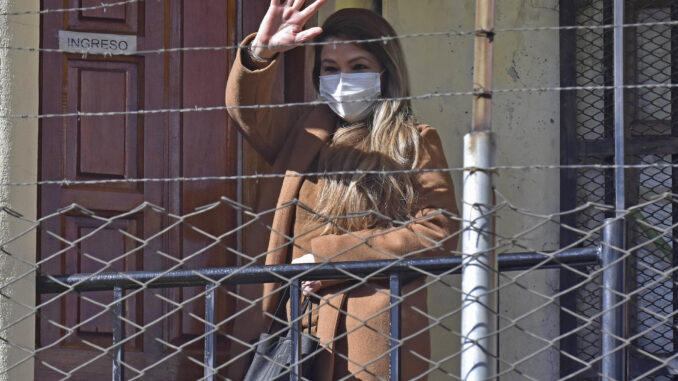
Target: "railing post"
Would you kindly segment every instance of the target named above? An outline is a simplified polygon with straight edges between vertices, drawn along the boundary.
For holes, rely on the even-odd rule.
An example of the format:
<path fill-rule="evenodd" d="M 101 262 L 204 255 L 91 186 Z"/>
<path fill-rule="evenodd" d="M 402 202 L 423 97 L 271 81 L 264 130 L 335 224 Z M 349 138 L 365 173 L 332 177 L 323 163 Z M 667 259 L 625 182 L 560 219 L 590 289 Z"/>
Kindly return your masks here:
<path fill-rule="evenodd" d="M 113 340 L 112 344 L 113 350 L 112 379 L 114 381 L 124 381 L 124 345 L 123 341 L 125 336 L 124 329 L 125 329 L 124 324 L 123 317 L 125 313 L 124 300 L 123 301 L 124 291 L 122 287 L 113 287 L 113 306 L 111 312 L 113 316 Z"/>
<path fill-rule="evenodd" d="M 465 136 L 464 143 L 464 168 L 475 167 L 479 169 L 464 170 L 463 206 L 462 265 L 462 330 L 461 379 L 467 381 L 473 381 L 491 379 L 495 373 L 496 351 L 497 344 L 496 331 L 497 288 L 498 278 L 496 253 L 492 249 L 492 187 L 491 172 L 481 169 L 493 166 L 493 146 L 491 133 L 473 133 Z"/>
<path fill-rule="evenodd" d="M 300 311 L 300 304 L 301 282 L 299 278 L 296 278 L 291 281 L 290 290 L 290 302 L 291 342 L 292 347 L 291 356 L 291 375 L 290 380 L 301 381 L 301 342 L 300 338 L 301 334 L 301 319 L 299 319 Z"/>
<path fill-rule="evenodd" d="M 601 264 L 603 269 L 602 312 L 602 381 L 625 381 L 625 352 L 624 348 L 625 328 L 625 306 L 624 299 L 625 295 L 624 278 L 625 264 L 623 251 L 624 243 L 624 221 L 620 219 L 606 219 L 603 233 L 602 258 Z"/>
<path fill-rule="evenodd" d="M 624 341 L 626 336 L 625 317 L 625 268 L 624 251 L 625 247 L 624 230 L 624 217 L 626 213 L 625 194 L 625 139 L 624 96 L 624 0 L 614 0 L 613 14 L 614 14 L 613 54 L 614 100 L 615 179 L 615 199 L 616 219 L 606 219 L 603 234 L 602 256 L 603 276 L 602 305 L 602 381 L 620 381 L 625 380 L 626 367 Z"/>
<path fill-rule="evenodd" d="M 623 26 L 624 22 L 624 0 L 614 0 L 614 7 L 613 11 L 614 15 L 613 49 L 614 95 L 614 131 L 615 153 L 615 205 L 617 217 L 623 217 L 626 208 L 625 203 L 625 145 L 624 90 L 624 30 Z"/>
<path fill-rule="evenodd" d="M 216 286 L 208 284 L 206 288 L 205 303 L 205 334 L 205 347 L 204 360 L 205 364 L 204 369 L 204 379 L 207 381 L 215 381 L 215 365 L 216 343 L 215 334 L 216 330 L 215 323 L 215 312 Z"/>
<path fill-rule="evenodd" d="M 493 49 L 494 41 L 494 24 L 495 0 L 476 0 L 476 28 L 473 81 L 474 91 L 472 118 L 472 132 L 464 136 L 464 168 L 463 178 L 462 293 L 462 329 L 461 378 L 465 381 L 485 380 L 494 377 L 496 357 L 496 333 L 495 324 L 497 273 L 497 256 L 492 250 L 492 219 L 489 215 L 493 202 L 491 173 L 487 168 L 494 167 L 494 146 L 492 132 Z"/>
<path fill-rule="evenodd" d="M 402 308 L 401 297 L 401 275 L 398 273 L 392 273 L 390 276 L 390 333 L 390 381 L 399 381 L 401 376 L 401 312 Z"/>

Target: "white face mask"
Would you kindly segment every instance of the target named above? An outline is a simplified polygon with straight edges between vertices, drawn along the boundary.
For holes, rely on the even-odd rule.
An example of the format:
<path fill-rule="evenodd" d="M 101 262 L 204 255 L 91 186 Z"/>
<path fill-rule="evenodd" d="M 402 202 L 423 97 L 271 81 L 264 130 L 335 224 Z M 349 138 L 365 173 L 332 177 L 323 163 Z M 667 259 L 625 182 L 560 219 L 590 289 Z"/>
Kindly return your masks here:
<path fill-rule="evenodd" d="M 346 121 L 350 123 L 356 122 L 365 118 L 371 111 L 374 104 L 381 94 L 381 84 L 380 79 L 381 73 L 345 73 L 330 75 L 320 76 L 319 91 L 321 98 L 329 103 L 330 108 L 339 116 Z"/>

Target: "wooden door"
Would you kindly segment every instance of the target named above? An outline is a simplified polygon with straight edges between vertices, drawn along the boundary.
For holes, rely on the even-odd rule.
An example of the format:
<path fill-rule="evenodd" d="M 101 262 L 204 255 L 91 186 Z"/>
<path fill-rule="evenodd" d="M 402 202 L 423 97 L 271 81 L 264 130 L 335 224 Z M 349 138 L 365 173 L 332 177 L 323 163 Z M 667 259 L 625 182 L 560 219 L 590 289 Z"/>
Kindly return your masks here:
<path fill-rule="evenodd" d="M 128 56 L 66 53 L 43 53 L 41 57 L 41 114 L 123 111 L 131 113 L 118 115 L 44 118 L 40 126 L 40 179 L 87 180 L 165 178 L 231 175 L 236 173 L 236 134 L 224 111 L 134 113 L 138 111 L 221 106 L 226 77 L 233 51 L 218 50 L 147 53 Z M 235 235 L 224 236 L 215 246 L 213 236 L 219 236 L 234 228 L 236 211 L 224 204 L 189 217 L 181 218 L 205 205 L 220 201 L 221 196 L 235 198 L 236 184 L 228 181 L 137 181 L 129 182 L 89 184 L 67 183 L 40 187 L 39 209 L 44 221 L 40 227 L 38 262 L 42 274 L 151 270 L 235 265 L 237 259 L 227 248 L 235 246 Z M 236 41 L 236 0 L 147 0 L 109 7 L 65 12 L 46 12 L 42 18 L 42 48 L 59 48 L 58 34 L 60 30 L 136 37 L 139 51 L 186 47 L 233 45 Z M 199 318 L 204 315 L 200 288 L 151 289 L 134 293 L 126 300 L 127 317 L 126 334 L 131 338 L 126 344 L 127 377 L 148 380 L 186 380 L 200 378 L 203 370 L 191 357 L 200 361 L 202 354 L 201 342 L 176 349 L 205 331 Z M 103 350 L 112 343 L 112 319 L 105 306 L 113 300 L 111 292 L 87 292 L 39 296 L 36 380 L 72 379 L 81 380 L 111 376 L 111 356 Z M 117 0 L 42 0 L 43 9 L 94 7 Z M 232 315 L 235 304 L 222 289 L 217 301 L 219 319 Z M 219 342 L 220 358 L 229 358 L 228 343 Z M 229 322 L 221 328 L 228 334 L 232 326 Z"/>

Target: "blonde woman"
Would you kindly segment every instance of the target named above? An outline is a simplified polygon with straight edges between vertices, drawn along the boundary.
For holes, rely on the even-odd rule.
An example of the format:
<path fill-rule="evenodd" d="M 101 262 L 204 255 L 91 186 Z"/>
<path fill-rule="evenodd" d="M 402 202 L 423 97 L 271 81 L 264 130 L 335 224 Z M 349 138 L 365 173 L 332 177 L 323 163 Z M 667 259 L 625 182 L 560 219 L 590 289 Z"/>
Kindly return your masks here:
<path fill-rule="evenodd" d="M 281 56 L 295 44 L 311 41 L 339 42 L 316 47 L 313 81 L 321 99 L 330 103 L 320 106 L 251 109 L 237 108 L 228 110 L 250 143 L 273 167 L 275 173 L 329 173 L 318 177 L 289 176 L 264 190 L 264 203 L 276 201 L 277 208 L 270 228 L 266 264 L 385 260 L 450 254 L 456 247 L 458 223 L 452 216 L 458 215 L 452 181 L 447 171 L 417 171 L 447 167 L 439 137 L 434 128 L 415 122 L 409 100 L 396 99 L 409 96 L 408 76 L 399 40 L 342 44 L 340 41 L 370 39 L 396 35 L 393 28 L 379 15 L 364 9 L 345 9 L 332 14 L 322 27 L 304 29 L 304 25 L 326 0 L 315 0 L 304 9 L 304 0 L 273 0 L 258 32 L 245 39 L 229 77 L 226 92 L 226 104 L 230 106 L 270 104 L 272 90 Z M 307 281 L 302 283 L 304 294 L 318 299 L 319 307 L 314 309 L 310 327 L 320 340 L 323 350 L 317 360 L 314 381 L 347 379 L 370 380 L 388 379 L 389 285 L 383 280 L 362 281 Z M 425 360 L 430 351 L 424 279 L 420 278 L 404 284 L 403 325 L 403 379 L 425 379 L 429 365 Z M 264 310 L 271 315 L 279 299 L 278 285 L 268 283 L 264 288 Z M 385 172 L 376 174 L 344 173 L 355 170 Z"/>

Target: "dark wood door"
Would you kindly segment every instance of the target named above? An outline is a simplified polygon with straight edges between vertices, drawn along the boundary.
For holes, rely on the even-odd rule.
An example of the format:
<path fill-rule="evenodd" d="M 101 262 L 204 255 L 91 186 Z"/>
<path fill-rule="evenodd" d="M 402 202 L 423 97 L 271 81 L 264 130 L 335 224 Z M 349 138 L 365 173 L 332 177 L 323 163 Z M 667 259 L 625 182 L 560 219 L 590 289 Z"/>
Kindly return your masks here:
<path fill-rule="evenodd" d="M 236 183 L 225 181 L 176 181 L 79 184 L 80 180 L 164 178 L 232 175 L 236 173 L 236 134 L 224 111 L 133 113 L 137 111 L 217 106 L 222 104 L 226 77 L 233 51 L 218 50 L 162 52 L 125 56 L 44 52 L 41 57 L 41 114 L 123 111 L 131 113 L 111 116 L 58 117 L 42 119 L 40 127 L 40 178 L 44 180 L 67 179 L 75 182 L 40 187 L 39 209 L 44 221 L 40 227 L 38 259 L 42 274 L 151 270 L 235 265 L 237 259 L 227 248 L 235 246 L 235 235 L 222 236 L 218 243 L 213 239 L 234 228 L 236 211 L 223 203 L 200 212 L 202 206 L 217 202 L 224 196 L 235 199 Z M 60 30 L 135 36 L 140 51 L 185 47 L 233 45 L 236 41 L 236 0 L 146 0 L 112 7 L 65 12 L 46 12 L 42 18 L 42 48 L 58 48 L 58 34 Z M 150 380 L 185 380 L 199 378 L 203 370 L 193 359 L 202 359 L 201 342 L 177 349 L 204 331 L 202 290 L 193 287 L 133 292 L 126 301 L 127 316 L 126 335 L 131 338 L 126 345 L 127 378 Z M 112 319 L 105 306 L 113 300 L 111 292 L 87 292 L 39 296 L 36 372 L 37 380 L 110 378 L 112 357 L 104 350 L 112 344 Z M 102 4 L 102 0 L 42 0 L 43 9 L 94 7 Z M 217 301 L 219 319 L 232 315 L 236 303 L 221 289 Z M 221 358 L 229 357 L 227 341 L 219 344 Z M 222 327 L 226 334 L 232 329 L 230 322 Z"/>

